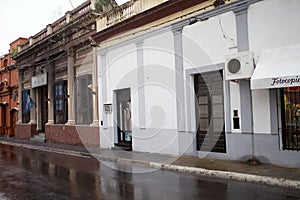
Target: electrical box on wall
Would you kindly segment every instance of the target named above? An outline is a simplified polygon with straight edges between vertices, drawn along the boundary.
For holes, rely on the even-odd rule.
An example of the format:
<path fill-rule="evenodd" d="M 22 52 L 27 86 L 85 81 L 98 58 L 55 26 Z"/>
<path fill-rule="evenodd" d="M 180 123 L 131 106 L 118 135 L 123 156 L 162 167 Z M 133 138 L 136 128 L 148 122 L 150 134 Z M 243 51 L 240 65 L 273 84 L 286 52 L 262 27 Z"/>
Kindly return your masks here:
<path fill-rule="evenodd" d="M 105 114 L 111 114 L 112 112 L 112 104 L 104 104 L 104 110 Z"/>
<path fill-rule="evenodd" d="M 235 54 L 226 56 L 225 66 L 225 70 L 226 80 L 232 80 L 247 79 L 251 78 L 252 75 L 254 70 L 254 53 L 249 51 L 244 51 L 246 52 L 242 52 Z"/>

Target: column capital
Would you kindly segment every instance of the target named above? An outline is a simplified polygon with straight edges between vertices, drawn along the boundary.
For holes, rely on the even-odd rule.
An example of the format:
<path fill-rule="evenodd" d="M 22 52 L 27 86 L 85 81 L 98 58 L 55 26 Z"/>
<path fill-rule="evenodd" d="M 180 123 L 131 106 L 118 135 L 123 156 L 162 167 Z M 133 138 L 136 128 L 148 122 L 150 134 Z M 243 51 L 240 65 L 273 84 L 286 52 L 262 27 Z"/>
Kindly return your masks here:
<path fill-rule="evenodd" d="M 138 49 L 139 48 L 143 47 L 144 40 L 142 39 L 139 40 L 138 39 L 135 43 Z"/>
<path fill-rule="evenodd" d="M 74 49 L 72 48 L 68 48 L 67 51 L 67 56 L 70 57 L 74 56 Z"/>
<path fill-rule="evenodd" d="M 174 35 L 175 34 L 182 34 L 182 29 L 183 31 L 184 24 L 180 23 L 178 24 L 176 24 L 172 25 L 171 29 Z"/>
<path fill-rule="evenodd" d="M 249 5 L 248 4 L 244 4 L 243 6 L 235 8 L 233 11 L 234 12 L 236 16 L 241 15 L 249 13 L 248 12 Z"/>
<path fill-rule="evenodd" d="M 107 51 L 105 50 L 101 50 L 100 52 L 99 50 L 99 54 L 101 57 L 105 57 L 107 53 Z"/>

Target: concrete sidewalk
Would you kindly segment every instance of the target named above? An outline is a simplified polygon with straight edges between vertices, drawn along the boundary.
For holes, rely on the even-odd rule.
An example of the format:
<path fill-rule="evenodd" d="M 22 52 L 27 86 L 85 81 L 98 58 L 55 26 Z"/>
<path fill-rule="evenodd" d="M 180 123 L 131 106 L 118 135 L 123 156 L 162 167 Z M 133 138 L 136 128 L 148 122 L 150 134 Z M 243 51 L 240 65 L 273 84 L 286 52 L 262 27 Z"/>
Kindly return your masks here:
<path fill-rule="evenodd" d="M 256 164 L 256 165 L 246 162 L 223 160 L 210 159 L 185 156 L 176 157 L 168 155 L 157 154 L 149 153 L 133 152 L 95 148 L 91 148 L 87 149 L 82 146 L 77 146 L 53 143 L 41 143 L 29 140 L 23 140 L 11 138 L 0 137 L 0 144 L 4 144 L 38 150 L 42 151 L 59 153 L 68 155 L 88 157 L 94 157 L 101 160 L 122 163 L 145 166 L 159 169 L 163 169 L 189 173 L 208 176 L 220 178 L 230 179 L 271 185 L 285 187 L 300 189 L 300 168 L 294 168 L 284 167 L 267 164 Z"/>

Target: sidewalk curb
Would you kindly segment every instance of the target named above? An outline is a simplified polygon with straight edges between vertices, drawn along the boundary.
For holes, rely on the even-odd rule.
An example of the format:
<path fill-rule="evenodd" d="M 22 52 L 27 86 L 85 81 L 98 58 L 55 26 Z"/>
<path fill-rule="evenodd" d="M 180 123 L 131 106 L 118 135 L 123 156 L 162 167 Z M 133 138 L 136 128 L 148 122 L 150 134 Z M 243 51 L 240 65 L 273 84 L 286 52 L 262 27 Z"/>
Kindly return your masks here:
<path fill-rule="evenodd" d="M 101 155 L 93 153 L 89 153 L 77 151 L 55 148 L 25 144 L 16 143 L 12 142 L 0 141 L 0 144 L 15 146 L 47 152 L 58 153 L 66 155 L 83 157 L 84 158 L 89 158 L 94 157 L 105 161 L 116 162 L 122 164 L 128 164 L 142 166 L 151 167 L 151 168 L 167 170 L 186 173 L 201 175 L 211 177 L 226 179 L 244 182 L 249 182 L 274 186 L 296 189 L 300 189 L 300 181 L 293 180 L 282 178 L 278 178 L 266 176 L 249 174 L 233 172 L 225 171 L 212 170 L 201 168 L 192 167 L 176 165 L 172 165 L 155 162 L 136 160 L 125 158 L 119 158 L 111 156 Z"/>
<path fill-rule="evenodd" d="M 291 180 L 283 178 L 277 178 L 266 176 L 257 175 L 240 173 L 234 172 L 222 171 L 214 170 L 210 170 L 202 168 L 189 167 L 176 165 L 166 165 L 158 163 L 150 163 L 150 166 L 155 168 L 188 173 L 207 176 L 233 180 L 245 182 L 249 182 L 263 184 L 274 186 L 286 187 L 287 188 L 300 189 L 300 183 L 299 181 Z"/>

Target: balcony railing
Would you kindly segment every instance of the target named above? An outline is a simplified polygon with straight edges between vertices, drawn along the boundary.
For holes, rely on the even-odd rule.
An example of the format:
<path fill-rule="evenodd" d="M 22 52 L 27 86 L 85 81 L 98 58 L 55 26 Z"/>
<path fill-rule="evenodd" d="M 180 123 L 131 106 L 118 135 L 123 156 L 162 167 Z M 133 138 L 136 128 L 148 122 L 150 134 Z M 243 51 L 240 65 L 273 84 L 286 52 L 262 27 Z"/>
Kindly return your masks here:
<path fill-rule="evenodd" d="M 122 5 L 109 10 L 107 12 L 101 13 L 97 21 L 97 31 L 100 31 L 123 21 L 162 3 L 169 0 L 132 0 Z M 70 12 L 67 12 L 65 16 L 59 19 L 53 23 L 49 25 L 44 29 L 37 34 L 31 37 L 29 41 L 18 46 L 19 52 L 24 50 L 28 48 L 38 42 L 44 39 L 49 35 L 56 32 L 69 23 L 75 20 L 83 15 L 92 9 L 91 1 L 87 0 L 87 1 Z"/>
<path fill-rule="evenodd" d="M 129 2 L 119 7 L 115 10 L 113 10 L 107 14 L 106 18 L 107 22 L 106 24 L 107 26 L 111 26 L 122 21 L 135 15 L 136 13 L 135 7 L 135 3 L 132 1 Z"/>
<path fill-rule="evenodd" d="M 30 37 L 29 41 L 26 42 L 18 46 L 19 52 L 24 50 L 28 48 L 34 44 L 39 42 L 46 38 L 49 35 L 56 32 L 66 25 L 67 24 L 80 17 L 84 14 L 91 10 L 91 5 L 90 1 L 87 1 L 81 5 L 70 12 L 67 12 L 65 16 L 59 19 L 53 23 L 49 25 L 34 36 Z"/>
<path fill-rule="evenodd" d="M 153 1 L 145 0 L 132 0 L 122 5 L 107 12 L 102 14 L 102 16 L 98 19 L 97 24 L 98 24 L 97 29 L 98 32 L 123 21 L 136 15 L 160 4 L 169 0 L 151 0 Z"/>
<path fill-rule="evenodd" d="M 52 31 L 55 32 L 60 29 L 60 28 L 66 24 L 67 24 L 66 21 L 66 19 L 64 18 L 62 18 L 60 19 L 54 23 L 53 23 L 51 27 L 52 27 Z"/>

